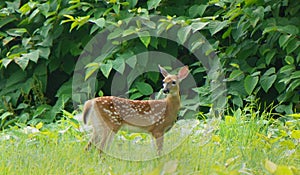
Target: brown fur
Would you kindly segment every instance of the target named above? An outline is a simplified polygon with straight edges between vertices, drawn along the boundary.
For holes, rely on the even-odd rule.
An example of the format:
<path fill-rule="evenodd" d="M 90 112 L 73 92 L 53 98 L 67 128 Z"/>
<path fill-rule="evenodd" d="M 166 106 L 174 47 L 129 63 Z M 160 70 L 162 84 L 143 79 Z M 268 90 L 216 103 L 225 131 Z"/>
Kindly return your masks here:
<path fill-rule="evenodd" d="M 113 138 L 114 133 L 118 132 L 123 125 L 129 125 L 143 130 L 152 134 L 156 141 L 158 152 L 160 155 L 163 145 L 163 134 L 172 127 L 176 120 L 180 106 L 179 83 L 181 80 L 187 77 L 189 71 L 187 66 L 180 69 L 178 75 L 171 75 L 163 68 L 159 66 L 161 72 L 164 77 L 164 87 L 163 91 L 167 92 L 168 94 L 166 98 L 159 100 L 132 100 L 110 96 L 94 98 L 86 102 L 84 106 L 83 119 L 86 124 L 89 116 L 93 129 L 93 135 L 86 148 L 89 149 L 93 142 L 96 145 L 100 143 L 100 151 L 106 147 Z"/>

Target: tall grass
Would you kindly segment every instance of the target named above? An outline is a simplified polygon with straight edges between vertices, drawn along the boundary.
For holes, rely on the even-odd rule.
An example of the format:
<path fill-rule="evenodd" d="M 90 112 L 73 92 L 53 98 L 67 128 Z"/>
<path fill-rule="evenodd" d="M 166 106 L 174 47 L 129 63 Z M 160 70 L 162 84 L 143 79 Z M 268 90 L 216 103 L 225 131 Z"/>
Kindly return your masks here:
<path fill-rule="evenodd" d="M 39 132 L 24 132 L 24 128 L 13 128 L 2 132 L 0 136 L 0 174 L 115 174 L 150 174 L 154 175 L 159 174 L 257 174 L 288 173 L 299 174 L 300 156 L 299 139 L 291 137 L 290 133 L 295 130 L 299 130 L 299 120 L 289 120 L 290 123 L 288 127 L 285 122 L 278 120 L 271 119 L 268 114 L 245 110 L 238 110 L 218 121 L 210 128 L 211 123 L 210 120 L 202 120 L 189 137 L 178 147 L 170 153 L 158 158 L 146 161 L 128 161 L 112 157 L 105 154 L 99 155 L 97 150 L 93 149 L 88 152 L 84 151 L 84 147 L 87 141 L 86 133 L 79 132 L 74 123 L 70 123 L 68 117 L 59 123 L 45 126 L 38 126 Z M 145 154 L 141 151 L 136 154 Z"/>

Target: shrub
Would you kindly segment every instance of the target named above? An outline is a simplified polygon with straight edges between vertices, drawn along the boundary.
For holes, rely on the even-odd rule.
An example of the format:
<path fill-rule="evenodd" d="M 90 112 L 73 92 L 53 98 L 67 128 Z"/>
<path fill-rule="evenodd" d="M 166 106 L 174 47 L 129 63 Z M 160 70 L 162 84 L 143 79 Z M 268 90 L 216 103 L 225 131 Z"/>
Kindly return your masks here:
<path fill-rule="evenodd" d="M 72 78 L 77 60 L 87 43 L 98 33 L 105 29 L 110 30 L 109 26 L 119 25 L 121 21 L 129 17 L 154 15 L 158 14 L 167 18 L 160 27 L 163 32 L 178 26 L 184 28 L 178 32 L 178 38 L 183 44 L 187 39 L 187 32 L 199 32 L 207 38 L 220 59 L 226 79 L 227 95 L 230 105 L 238 107 L 244 106 L 247 98 L 253 95 L 261 99 L 260 103 L 277 104 L 276 111 L 280 113 L 293 113 L 299 101 L 300 72 L 299 67 L 300 56 L 299 25 L 300 6 L 296 1 L 262 0 L 241 0 L 237 1 L 213 0 L 200 2 L 192 0 L 188 1 L 180 0 L 175 2 L 171 1 L 151 0 L 146 2 L 133 0 L 122 1 L 116 0 L 98 1 L 62 0 L 58 1 L 50 0 L 23 1 L 19 0 L 0 1 L 0 38 L 1 42 L 0 51 L 0 78 L 1 98 L 0 109 L 1 129 L 13 123 L 26 123 L 51 122 L 56 120 L 63 108 L 73 110 L 70 104 L 72 96 Z M 211 82 L 205 79 L 206 74 L 204 65 L 199 63 L 191 53 L 181 45 L 164 39 L 139 35 L 139 37 L 119 45 L 114 52 L 106 57 L 99 67 L 88 66 L 85 79 L 96 70 L 100 70 L 98 85 L 99 95 L 109 94 L 109 82 L 116 72 L 121 72 L 127 67 L 136 68 L 136 60 L 127 60 L 130 56 L 142 52 L 154 50 L 161 51 L 176 57 L 185 64 L 189 64 L 192 69 L 192 73 L 202 87 L 196 90 L 199 94 L 201 102 L 197 107 L 209 107 L 213 104 L 209 99 Z M 137 79 L 143 83 L 134 83 L 129 90 L 132 98 L 142 98 L 158 89 L 157 81 L 159 77 L 158 73 L 147 73 Z M 117 35 L 132 35 L 137 33 L 129 30 L 124 31 L 113 28 L 110 36 Z M 81 98 L 75 98 L 79 103 L 83 103 Z M 212 50 L 205 51 L 208 56 Z M 88 94 L 87 89 L 83 93 Z"/>

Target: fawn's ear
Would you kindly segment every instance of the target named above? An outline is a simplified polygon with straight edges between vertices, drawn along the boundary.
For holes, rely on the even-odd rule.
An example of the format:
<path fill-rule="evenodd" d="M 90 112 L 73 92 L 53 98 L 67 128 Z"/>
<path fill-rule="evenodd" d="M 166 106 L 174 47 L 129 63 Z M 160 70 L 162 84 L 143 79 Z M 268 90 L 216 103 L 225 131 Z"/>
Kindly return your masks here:
<path fill-rule="evenodd" d="M 189 71 L 188 66 L 186 66 L 182 67 L 179 71 L 179 72 L 177 76 L 179 80 L 180 81 L 186 78 L 189 73 Z"/>
<path fill-rule="evenodd" d="M 169 74 L 164 68 L 159 65 L 158 66 L 160 70 L 160 73 L 165 77 L 169 75 Z"/>

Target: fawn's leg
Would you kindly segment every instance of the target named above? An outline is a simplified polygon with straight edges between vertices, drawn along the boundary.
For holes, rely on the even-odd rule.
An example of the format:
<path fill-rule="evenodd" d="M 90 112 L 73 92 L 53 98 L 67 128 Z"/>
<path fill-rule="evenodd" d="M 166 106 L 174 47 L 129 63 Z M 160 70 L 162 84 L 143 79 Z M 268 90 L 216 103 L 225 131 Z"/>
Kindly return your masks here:
<path fill-rule="evenodd" d="M 93 127 L 93 131 L 92 136 L 85 148 L 86 151 L 90 150 L 92 145 L 95 144 L 97 147 L 97 144 L 99 144 L 101 140 L 101 137 L 103 137 L 101 133 L 102 133 L 102 128 L 98 128 L 94 126 Z"/>
<path fill-rule="evenodd" d="M 97 147 L 97 146 L 101 141 L 102 136 L 103 138 L 103 131 L 105 130 L 105 126 L 104 122 L 101 118 L 101 116 L 97 111 L 93 111 L 90 115 L 91 125 L 92 123 L 93 131 L 92 136 L 85 148 L 85 150 L 90 150 L 90 149 L 93 144 Z"/>
<path fill-rule="evenodd" d="M 164 133 L 162 132 L 152 132 L 153 137 L 154 137 L 156 142 L 157 150 L 158 155 L 161 155 L 163 146 L 164 138 Z"/>
<path fill-rule="evenodd" d="M 103 130 L 103 135 L 100 146 L 98 149 L 102 150 L 101 151 L 109 149 L 112 142 L 114 138 L 115 134 L 112 130 L 108 129 L 107 128 L 104 132 Z"/>

